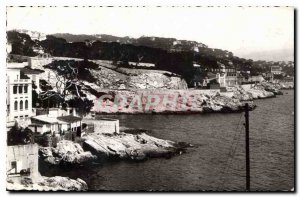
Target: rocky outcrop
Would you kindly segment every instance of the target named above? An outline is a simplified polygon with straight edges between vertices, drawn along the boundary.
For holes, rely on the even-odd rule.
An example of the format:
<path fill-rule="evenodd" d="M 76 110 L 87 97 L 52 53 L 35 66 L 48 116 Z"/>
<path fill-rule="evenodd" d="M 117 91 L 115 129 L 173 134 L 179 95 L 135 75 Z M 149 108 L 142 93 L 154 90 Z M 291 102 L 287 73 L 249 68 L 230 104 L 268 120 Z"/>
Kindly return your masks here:
<path fill-rule="evenodd" d="M 262 83 L 258 85 L 259 87 L 269 92 L 271 92 L 276 95 L 279 93 L 281 86 L 280 88 L 280 84 L 266 82 L 262 82 Z"/>
<path fill-rule="evenodd" d="M 94 83 L 101 88 L 108 89 L 187 89 L 187 84 L 184 79 L 179 76 L 167 71 L 155 70 L 136 69 L 120 68 L 111 68 L 101 67 L 102 62 L 100 65 L 101 69 L 99 70 L 91 70 L 92 75 L 98 80 Z"/>
<path fill-rule="evenodd" d="M 71 141 L 65 140 L 61 140 L 63 141 L 58 142 L 56 148 L 50 147 L 40 147 L 39 149 L 39 153 L 40 161 L 52 165 L 79 165 L 84 163 L 89 162 L 95 159 L 95 156 L 93 155 L 89 152 L 85 152 L 79 144 Z"/>
<path fill-rule="evenodd" d="M 292 82 L 282 82 L 284 81 L 277 83 L 271 83 L 265 82 L 261 84 L 264 88 L 265 90 L 270 91 L 276 94 L 282 89 L 293 89 L 294 87 L 294 83 Z"/>
<path fill-rule="evenodd" d="M 171 76 L 167 74 L 170 72 L 166 72 L 166 74 L 165 74 L 161 72 L 145 72 L 135 76 L 131 76 L 129 79 L 128 83 L 128 87 L 136 89 L 187 89 L 187 84 L 184 80 L 177 76 Z"/>
<path fill-rule="evenodd" d="M 31 190 L 44 191 L 84 191 L 88 189 L 88 187 L 86 183 L 82 180 L 78 178 L 76 180 L 65 177 L 57 176 L 53 177 L 49 177 L 41 176 L 38 181 L 34 181 L 30 178 L 26 177 L 22 177 L 22 178 L 18 180 L 9 178 L 7 180 L 7 184 L 6 186 L 7 190 L 28 190 L 33 191 Z"/>
<path fill-rule="evenodd" d="M 112 135 L 97 133 L 93 133 L 84 137 L 83 149 L 88 150 L 94 154 L 97 155 L 98 159 L 107 159 L 111 158 L 118 159 L 141 160 L 153 157 L 169 157 L 175 154 L 179 154 L 183 152 L 189 145 L 184 143 L 176 143 L 168 140 L 164 140 L 153 137 L 148 135 L 144 133 L 136 134 L 132 134 L 121 132 L 122 133 Z"/>
<path fill-rule="evenodd" d="M 281 89 L 294 89 L 294 83 L 292 82 L 281 82 L 280 84 L 279 82 L 280 88 Z"/>
<path fill-rule="evenodd" d="M 97 80 L 92 84 L 90 84 L 86 81 L 82 81 L 82 85 L 85 84 L 91 86 L 96 90 L 103 89 L 187 89 L 187 83 L 180 76 L 170 72 L 161 70 L 135 69 L 125 68 L 114 66 L 111 61 L 97 61 L 91 61 L 99 65 L 99 69 L 88 69 L 92 76 Z M 55 89 L 57 80 L 56 73 L 55 71 L 45 67 L 43 67 L 47 64 L 39 64 L 35 65 L 31 65 L 33 69 L 38 69 L 46 71 L 40 74 L 40 79 L 49 79 L 48 83 Z M 80 61 L 80 59 L 73 58 L 63 58 L 62 60 L 67 60 L 71 59 L 76 61 Z"/>
<path fill-rule="evenodd" d="M 131 91 L 127 90 L 121 91 L 111 91 L 107 93 L 114 95 L 114 99 L 97 99 L 93 109 L 97 113 L 126 113 L 130 114 L 141 113 L 191 113 L 214 112 L 229 112 L 240 111 L 244 105 L 244 101 L 248 101 L 252 105 L 251 99 L 258 97 L 254 93 L 254 91 L 251 93 L 241 89 L 233 92 L 227 92 L 223 93 L 216 90 L 146 90 L 142 91 L 142 90 Z"/>
<path fill-rule="evenodd" d="M 236 94 L 238 95 L 239 93 L 242 95 L 248 97 L 248 100 L 259 99 L 266 98 L 270 98 L 275 96 L 275 90 L 272 91 L 267 89 L 264 85 L 260 84 L 256 85 L 252 84 L 250 85 L 244 85 L 236 87 L 237 92 L 240 92 Z M 247 100 L 244 96 L 242 100 Z"/>

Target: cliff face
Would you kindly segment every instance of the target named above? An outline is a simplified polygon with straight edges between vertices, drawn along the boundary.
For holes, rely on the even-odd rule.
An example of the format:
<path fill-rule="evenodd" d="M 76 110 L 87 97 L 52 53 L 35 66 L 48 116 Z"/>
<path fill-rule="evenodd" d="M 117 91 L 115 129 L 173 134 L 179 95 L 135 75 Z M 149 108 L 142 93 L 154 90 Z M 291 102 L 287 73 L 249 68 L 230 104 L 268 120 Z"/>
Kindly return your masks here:
<path fill-rule="evenodd" d="M 138 69 L 120 68 L 116 66 L 112 65 L 112 61 L 106 61 L 96 60 L 98 61 L 91 61 L 98 64 L 98 69 L 88 69 L 91 74 L 97 80 L 93 83 L 89 83 L 86 81 L 82 81 L 82 84 L 88 85 L 97 91 L 101 91 L 101 89 L 176 89 L 187 89 L 187 85 L 186 81 L 179 76 L 167 71 L 157 70 Z M 51 79 L 48 81 L 54 88 L 57 81 L 55 71 L 44 67 L 46 64 L 41 63 L 37 64 L 33 64 L 30 66 L 34 69 L 40 69 L 46 71 L 40 74 L 40 79 Z M 81 61 L 80 59 L 68 58 L 55 58 L 52 60 L 70 60 Z"/>
<path fill-rule="evenodd" d="M 151 73 L 144 73 L 140 75 L 136 76 L 131 76 L 128 82 L 128 86 L 137 89 L 187 89 L 187 84 L 184 80 L 179 77 L 167 76 L 163 74 L 155 72 Z"/>
<path fill-rule="evenodd" d="M 134 69 L 126 69 L 128 70 L 122 69 L 114 70 L 102 67 L 101 70 L 91 70 L 92 75 L 98 79 L 95 83 L 99 88 L 110 89 L 187 89 L 187 84 L 184 79 L 182 79 L 178 76 L 172 76 L 170 72 L 165 71 L 147 70 L 134 71 Z"/>

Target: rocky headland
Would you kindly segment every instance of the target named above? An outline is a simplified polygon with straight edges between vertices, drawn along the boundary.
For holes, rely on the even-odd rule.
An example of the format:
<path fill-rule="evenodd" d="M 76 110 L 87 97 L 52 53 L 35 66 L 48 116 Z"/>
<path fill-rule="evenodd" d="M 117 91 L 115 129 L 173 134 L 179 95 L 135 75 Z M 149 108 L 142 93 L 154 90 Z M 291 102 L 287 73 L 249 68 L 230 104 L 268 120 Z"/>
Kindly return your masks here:
<path fill-rule="evenodd" d="M 144 160 L 148 158 L 160 157 L 169 158 L 174 155 L 183 153 L 187 147 L 193 146 L 182 142 L 178 143 L 168 140 L 159 139 L 148 135 L 144 133 L 133 134 L 122 132 L 118 134 L 104 134 L 95 132 L 84 137 L 83 149 L 90 151 L 100 159 L 123 159 L 128 160 L 139 161 Z"/>
<path fill-rule="evenodd" d="M 276 87 L 264 85 L 261 84 L 257 85 L 246 85 L 231 87 L 227 92 L 222 92 L 219 90 L 200 90 L 196 89 L 180 90 L 158 90 L 154 89 L 150 90 L 111 90 L 107 92 L 106 96 L 95 100 L 93 111 L 97 113 L 123 114 L 156 113 L 172 113 L 176 114 L 187 113 L 227 112 L 238 112 L 243 110 L 246 101 L 249 103 L 251 108 L 255 107 L 252 101 L 258 99 L 274 97 L 280 90 Z"/>
<path fill-rule="evenodd" d="M 168 140 L 159 139 L 146 134 L 146 133 L 138 131 L 133 134 L 132 132 L 136 129 L 129 129 L 129 133 L 121 132 L 117 134 L 108 134 L 95 132 L 83 136 L 81 142 L 82 146 L 79 144 L 71 141 L 63 140 L 58 143 L 57 147 L 39 147 L 39 154 L 40 162 L 45 166 L 59 166 L 64 167 L 73 166 L 88 165 L 94 162 L 98 162 L 118 159 L 136 161 L 146 160 L 147 158 L 160 157 L 168 158 L 174 155 L 183 153 L 187 148 L 193 146 L 183 142 L 179 142 L 179 143 Z"/>

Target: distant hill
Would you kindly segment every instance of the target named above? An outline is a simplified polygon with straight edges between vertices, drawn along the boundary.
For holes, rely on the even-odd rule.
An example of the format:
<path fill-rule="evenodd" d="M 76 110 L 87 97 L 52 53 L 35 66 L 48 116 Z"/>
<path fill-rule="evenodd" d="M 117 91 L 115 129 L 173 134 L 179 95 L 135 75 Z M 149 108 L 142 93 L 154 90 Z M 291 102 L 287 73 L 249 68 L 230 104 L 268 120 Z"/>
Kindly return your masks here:
<path fill-rule="evenodd" d="M 195 74 L 195 69 L 194 64 L 199 64 L 203 73 L 215 68 L 222 66 L 229 68 L 234 68 L 239 71 L 244 72 L 249 71 L 254 76 L 270 72 L 271 66 L 276 65 L 289 68 L 287 73 L 292 76 L 294 72 L 294 62 L 290 62 L 274 61 L 256 60 L 260 57 L 266 57 L 263 52 L 253 54 L 254 59 L 242 58 L 235 55 L 231 52 L 226 50 L 211 48 L 203 44 L 194 41 L 180 40 L 173 38 L 147 37 L 134 38 L 126 37 L 120 37 L 100 34 L 98 35 L 85 35 L 59 34 L 47 35 L 46 40 L 33 40 L 29 35 L 15 31 L 7 31 L 7 37 L 8 41 L 12 46 L 12 54 L 31 56 L 36 56 L 35 49 L 39 49 L 54 56 L 61 57 L 69 57 L 93 60 L 108 60 L 112 61 L 114 65 L 122 67 L 130 67 L 129 62 L 135 62 L 150 63 L 155 65 L 152 69 L 168 71 L 182 76 L 190 86 Z M 277 55 L 277 59 L 288 57 L 290 55 L 280 52 L 276 53 L 274 52 L 269 54 L 274 57 Z M 89 39 L 89 43 L 85 42 Z"/>
<path fill-rule="evenodd" d="M 116 42 L 122 44 L 131 44 L 137 46 L 144 46 L 163 49 L 169 51 L 187 51 L 194 50 L 198 51 L 201 47 L 207 48 L 206 44 L 196 42 L 194 41 L 182 40 L 178 40 L 174 38 L 170 38 L 152 37 L 143 36 L 139 38 L 132 38 L 127 36 L 125 37 L 120 37 L 111 35 L 103 34 L 96 34 L 92 35 L 80 34 L 58 33 L 54 34 L 51 35 L 53 36 L 64 39 L 68 42 L 83 42 L 86 40 L 92 41 L 111 42 Z"/>

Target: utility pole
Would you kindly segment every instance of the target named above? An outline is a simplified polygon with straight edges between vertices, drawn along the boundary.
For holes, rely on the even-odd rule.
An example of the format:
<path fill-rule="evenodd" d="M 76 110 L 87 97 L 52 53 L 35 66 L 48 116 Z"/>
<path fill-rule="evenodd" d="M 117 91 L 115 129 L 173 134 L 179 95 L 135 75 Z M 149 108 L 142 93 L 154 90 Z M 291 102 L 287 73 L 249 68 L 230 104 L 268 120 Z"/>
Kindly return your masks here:
<path fill-rule="evenodd" d="M 249 105 L 247 102 L 245 105 L 245 134 L 246 156 L 246 191 L 250 191 L 250 158 L 249 141 Z"/>
<path fill-rule="evenodd" d="M 50 103 L 49 96 L 45 95 L 49 98 L 47 98 L 48 102 L 47 111 L 47 116 L 49 116 L 49 107 Z M 50 84 L 50 72 L 48 72 L 48 81 Z"/>

